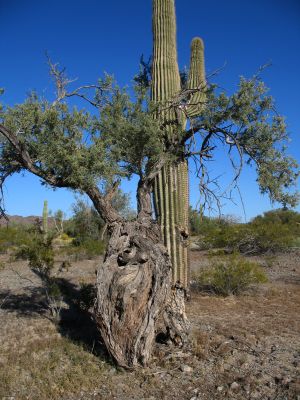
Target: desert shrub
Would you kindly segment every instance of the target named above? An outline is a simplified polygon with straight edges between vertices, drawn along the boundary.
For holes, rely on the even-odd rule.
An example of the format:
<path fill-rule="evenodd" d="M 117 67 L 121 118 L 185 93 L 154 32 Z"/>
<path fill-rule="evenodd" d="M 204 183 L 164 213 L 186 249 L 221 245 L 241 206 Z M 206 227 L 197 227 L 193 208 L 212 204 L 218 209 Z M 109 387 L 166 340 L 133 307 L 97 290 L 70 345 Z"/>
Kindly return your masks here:
<path fill-rule="evenodd" d="M 78 297 L 78 306 L 79 306 L 81 310 L 86 311 L 90 309 L 94 305 L 96 297 L 96 288 L 94 284 L 81 283 L 80 286 Z"/>
<path fill-rule="evenodd" d="M 41 275 L 49 275 L 51 270 L 54 265 L 54 253 L 52 245 L 52 238 L 45 240 L 42 235 L 36 235 L 34 240 L 32 240 L 30 244 L 21 246 L 17 251 L 15 255 L 16 259 L 25 259 L 29 261 L 29 265 L 31 269 L 37 272 Z"/>
<path fill-rule="evenodd" d="M 267 278 L 262 268 L 258 264 L 242 258 L 235 254 L 224 258 L 210 268 L 202 272 L 198 278 L 198 281 L 200 288 L 209 290 L 216 294 L 226 296 L 233 294 L 239 294 L 253 284 L 262 283 L 266 282 Z"/>
<path fill-rule="evenodd" d="M 30 231 L 25 227 L 19 226 L 15 225 L 17 226 L 0 227 L 0 253 L 6 253 L 10 249 L 19 247 L 23 245 L 26 245 L 30 243 L 32 239 Z"/>
<path fill-rule="evenodd" d="M 73 206 L 73 210 L 74 214 L 72 218 L 65 222 L 65 232 L 71 237 L 76 239 L 77 243 L 81 243 L 88 239 L 99 239 L 102 230 L 104 226 L 104 222 L 95 209 L 88 204 L 82 199 L 78 199 L 76 203 Z"/>
<path fill-rule="evenodd" d="M 286 249 L 292 246 L 293 240 L 293 236 L 287 226 L 267 223 L 263 222 L 255 225 L 251 223 L 247 224 L 238 224 L 221 228 L 215 237 L 208 236 L 206 240 L 210 243 L 213 248 L 226 248 L 232 252 L 237 251 L 244 254 L 257 254 L 272 251 L 272 252 Z"/>
<path fill-rule="evenodd" d="M 105 242 L 99 239 L 91 239 L 79 240 L 75 238 L 70 246 L 64 249 L 64 253 L 67 254 L 75 260 L 75 261 L 83 259 L 93 259 L 103 254 L 105 250 L 106 246 Z"/>
<path fill-rule="evenodd" d="M 289 230 L 296 235 L 300 236 L 300 213 L 292 210 L 284 209 L 278 209 L 265 212 L 263 215 L 259 215 L 250 222 L 254 225 L 260 225 L 262 222 L 267 224 L 282 225 L 287 226 Z"/>
<path fill-rule="evenodd" d="M 71 241 L 72 239 L 68 234 L 63 232 L 63 233 L 59 235 L 59 239 L 65 241 Z"/>
<path fill-rule="evenodd" d="M 289 249 L 294 246 L 297 239 L 300 235 L 300 214 L 291 210 L 280 209 L 266 212 L 262 215 L 257 216 L 249 223 L 244 226 L 239 239 L 238 248 L 241 252 L 264 253 L 269 252 L 284 251 Z"/>
<path fill-rule="evenodd" d="M 88 258 L 89 257 L 95 257 L 103 254 L 105 249 L 105 244 L 103 241 L 99 240 L 94 240 L 90 239 L 82 242 L 79 246 L 79 248 L 82 248 L 85 252 Z"/>
<path fill-rule="evenodd" d="M 53 237 L 49 236 L 46 239 L 43 234 L 33 230 L 31 241 L 29 244 L 21 246 L 15 254 L 16 259 L 25 259 L 29 261 L 29 266 L 34 273 L 40 277 L 42 284 L 46 300 L 46 305 L 50 313 L 52 319 L 55 323 L 59 323 L 63 296 L 59 286 L 55 277 L 51 277 L 51 272 L 54 266 L 54 252 L 52 244 Z"/>
<path fill-rule="evenodd" d="M 58 283 L 57 282 L 56 278 L 48 276 L 47 278 L 44 278 L 43 282 L 46 298 L 46 304 L 50 312 L 52 319 L 57 324 L 60 320 L 60 314 L 62 306 L 63 295 L 60 287 Z"/>
<path fill-rule="evenodd" d="M 300 213 L 290 210 L 280 209 L 266 212 L 262 215 L 255 217 L 249 224 L 257 236 L 262 249 L 264 250 L 268 249 L 273 250 L 283 250 L 294 246 L 300 236 Z"/>
<path fill-rule="evenodd" d="M 293 246 L 297 248 L 300 248 L 300 236 L 295 238 L 294 238 L 293 242 Z"/>
<path fill-rule="evenodd" d="M 297 247 L 300 243 L 300 214 L 294 211 L 288 210 L 274 210 L 265 213 L 261 216 L 255 217 L 251 222 L 242 224 L 235 221 L 224 218 L 218 219 L 203 219 L 202 228 L 198 240 L 199 248 L 206 249 L 224 248 L 231 252 L 237 251 L 244 254 L 254 254 L 289 250 L 292 247 Z"/>
<path fill-rule="evenodd" d="M 250 224 L 250 228 L 252 235 L 253 249 L 260 253 L 281 251 L 286 250 L 293 246 L 294 237 L 289 227 L 283 224 L 269 223 L 264 221 L 259 224 Z"/>
<path fill-rule="evenodd" d="M 209 236 L 213 237 L 222 227 L 226 226 L 230 226 L 238 222 L 238 218 L 230 215 L 226 215 L 220 216 L 216 218 L 204 216 L 198 210 L 192 209 L 190 206 L 189 213 L 189 220 L 190 232 L 192 236 L 199 235 L 204 237 Z"/>

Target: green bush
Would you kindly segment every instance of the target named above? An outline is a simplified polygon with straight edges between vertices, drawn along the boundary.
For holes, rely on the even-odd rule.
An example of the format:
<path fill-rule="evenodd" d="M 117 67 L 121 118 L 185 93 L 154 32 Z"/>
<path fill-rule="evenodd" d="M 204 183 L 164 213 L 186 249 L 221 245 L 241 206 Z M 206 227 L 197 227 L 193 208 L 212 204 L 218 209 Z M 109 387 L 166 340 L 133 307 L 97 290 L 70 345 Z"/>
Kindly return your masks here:
<path fill-rule="evenodd" d="M 75 261 L 87 259 L 93 259 L 98 257 L 103 254 L 104 254 L 106 246 L 105 242 L 100 240 L 87 239 L 83 241 L 77 240 L 79 239 L 75 239 L 69 245 L 59 249 L 56 249 L 56 253 L 66 257 L 70 258 L 70 260 Z"/>
<path fill-rule="evenodd" d="M 56 279 L 52 277 L 53 278 L 49 278 L 47 285 L 47 290 L 49 298 L 51 298 L 52 301 L 57 301 L 61 300 L 63 296 L 61 291 L 60 287 L 56 281 Z"/>
<path fill-rule="evenodd" d="M 260 216 L 255 217 L 251 222 L 242 224 L 227 218 L 216 219 L 203 217 L 202 223 L 202 227 L 195 225 L 200 233 L 198 235 L 198 244 L 200 248 L 205 249 L 225 248 L 230 252 L 237 251 L 244 254 L 254 254 L 270 252 L 283 251 L 290 249 L 292 247 L 299 247 L 300 241 L 300 214 L 294 211 L 281 209 L 267 212 Z M 194 224 L 199 222 L 199 215 L 193 210 Z"/>
<path fill-rule="evenodd" d="M 198 278 L 198 281 L 200 288 L 209 290 L 216 294 L 226 296 L 233 294 L 239 294 L 253 284 L 262 283 L 267 282 L 267 278 L 262 268 L 256 263 L 244 259 L 236 255 L 232 255 L 221 259 L 219 263 L 208 269 L 202 272 Z"/>
<path fill-rule="evenodd" d="M 80 289 L 78 295 L 78 305 L 81 310 L 86 311 L 93 307 L 95 302 L 96 296 L 96 289 L 95 285 L 86 283 L 81 283 L 80 285 Z"/>
<path fill-rule="evenodd" d="M 64 233 L 62 233 L 59 235 L 59 239 L 65 241 L 72 241 L 72 239 L 68 234 L 63 232 Z"/>
<path fill-rule="evenodd" d="M 300 236 L 295 238 L 294 237 L 293 246 L 293 247 L 300 248 Z"/>
<path fill-rule="evenodd" d="M 46 303 L 52 319 L 55 323 L 59 323 L 63 296 L 57 279 L 51 276 L 51 272 L 54 266 L 54 253 L 52 243 L 53 237 L 49 236 L 45 239 L 44 235 L 36 230 L 32 230 L 32 240 L 30 244 L 21 246 L 15 255 L 17 259 L 25 259 L 29 261 L 29 266 L 34 273 L 40 277 L 43 287 L 46 299 Z"/>
<path fill-rule="evenodd" d="M 26 227 L 18 226 L 9 226 L 7 227 L 0 227 L 0 253 L 7 253 L 11 249 L 19 247 L 23 245 L 28 245 L 32 240 L 32 236 L 30 231 Z"/>
<path fill-rule="evenodd" d="M 54 265 L 54 253 L 51 238 L 45 241 L 40 234 L 40 237 L 36 236 L 34 240 L 28 245 L 22 245 L 15 255 L 16 259 L 24 259 L 29 261 L 29 265 L 31 269 L 48 276 L 50 272 Z"/>

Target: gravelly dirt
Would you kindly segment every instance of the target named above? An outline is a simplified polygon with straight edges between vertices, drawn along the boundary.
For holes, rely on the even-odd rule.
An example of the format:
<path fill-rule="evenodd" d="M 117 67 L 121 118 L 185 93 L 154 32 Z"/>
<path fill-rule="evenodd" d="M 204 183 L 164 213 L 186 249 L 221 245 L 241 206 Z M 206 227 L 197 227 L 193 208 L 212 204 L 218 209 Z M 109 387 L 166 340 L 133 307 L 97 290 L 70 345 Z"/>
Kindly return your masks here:
<path fill-rule="evenodd" d="M 170 349 L 163 345 L 156 347 L 152 366 L 135 372 L 120 371 L 111 364 L 101 346 L 91 340 L 94 330 L 91 320 L 76 317 L 70 304 L 65 303 L 60 325 L 55 325 L 49 318 L 45 305 L 45 299 L 39 278 L 29 270 L 25 262 L 8 263 L 4 257 L 5 268 L 0 271 L 0 367 L 8 373 L 0 375 L 0 398 L 23 399 L 117 399 L 121 400 L 154 399 L 201 399 L 205 400 L 222 399 L 256 399 L 269 400 L 300 399 L 300 253 L 282 254 L 275 257 L 251 257 L 262 264 L 269 277 L 269 282 L 238 297 L 232 296 L 225 298 L 193 292 L 187 306 L 187 311 L 191 324 L 190 345 L 184 349 Z M 87 260 L 71 264 L 69 271 L 57 272 L 57 276 L 69 283 L 69 289 L 76 291 L 80 282 L 90 283 L 95 281 L 95 267 L 101 260 Z M 67 375 L 61 363 L 53 356 L 55 349 L 62 350 L 66 340 L 76 349 L 84 343 L 84 350 L 80 350 L 80 357 L 84 357 L 84 361 L 73 360 L 72 352 L 64 353 L 64 362 L 70 369 Z M 210 262 L 204 252 L 193 251 L 191 255 L 191 264 L 194 274 Z M 38 375 L 31 365 L 43 361 L 48 366 L 42 375 Z M 12 370 L 15 374 L 15 381 L 9 381 L 7 377 Z M 89 380 L 84 376 L 90 369 L 98 372 L 90 375 Z M 91 365 L 80 366 L 83 377 L 78 372 L 80 361 Z M 23 364 L 25 355 L 29 366 L 27 372 Z M 78 375 L 79 388 L 74 379 L 74 374 Z M 46 391 L 45 386 L 51 388 Z"/>

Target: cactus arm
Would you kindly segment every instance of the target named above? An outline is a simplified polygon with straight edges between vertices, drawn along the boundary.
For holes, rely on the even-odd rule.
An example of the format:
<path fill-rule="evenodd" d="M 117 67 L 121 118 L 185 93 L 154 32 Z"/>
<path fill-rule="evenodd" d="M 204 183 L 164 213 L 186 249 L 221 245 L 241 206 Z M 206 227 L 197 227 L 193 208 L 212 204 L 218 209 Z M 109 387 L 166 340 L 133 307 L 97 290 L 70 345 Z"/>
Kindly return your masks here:
<path fill-rule="evenodd" d="M 190 104 L 187 108 L 187 113 L 188 117 L 192 117 L 196 116 L 200 112 L 203 107 L 203 104 L 205 100 L 205 91 L 206 83 L 205 74 L 204 51 L 204 44 L 202 39 L 196 36 L 191 43 L 191 47 L 190 68 L 187 86 L 188 89 L 198 89 L 200 90 L 193 94 L 189 102 Z"/>

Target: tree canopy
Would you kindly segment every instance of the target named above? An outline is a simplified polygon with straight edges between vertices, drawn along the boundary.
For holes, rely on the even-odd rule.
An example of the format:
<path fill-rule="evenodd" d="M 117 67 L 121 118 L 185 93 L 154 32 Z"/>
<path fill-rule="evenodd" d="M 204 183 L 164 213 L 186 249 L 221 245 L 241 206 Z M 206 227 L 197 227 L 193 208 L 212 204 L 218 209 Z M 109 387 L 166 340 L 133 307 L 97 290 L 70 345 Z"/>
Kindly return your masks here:
<path fill-rule="evenodd" d="M 106 76 L 94 85 L 86 85 L 69 91 L 70 82 L 56 64 L 49 62 L 51 74 L 56 84 L 56 99 L 53 103 L 32 92 L 23 103 L 12 106 L 1 105 L 0 112 L 1 151 L 0 162 L 1 188 L 8 176 L 27 170 L 41 178 L 41 182 L 52 187 L 64 187 L 87 193 L 104 220 L 110 222 L 122 218 L 110 203 L 121 178 L 130 179 L 134 175 L 139 175 L 138 200 L 140 214 L 146 210 L 141 201 L 145 193 L 150 194 L 152 181 L 163 165 L 183 156 L 195 159 L 203 199 L 208 202 L 218 197 L 211 186 L 212 182 L 207 169 L 207 162 L 213 158 L 215 150 L 219 144 L 226 146 L 234 171 L 233 185 L 236 183 L 244 163 L 255 165 L 258 184 L 262 193 L 267 193 L 272 201 L 276 201 L 286 205 L 295 206 L 298 200 L 298 193 L 290 190 L 295 185 L 299 173 L 296 161 L 287 155 L 286 146 L 289 140 L 284 118 L 276 112 L 274 102 L 258 73 L 251 79 L 241 78 L 236 92 L 229 96 L 215 85 L 206 83 L 194 89 L 184 89 L 170 100 L 153 105 L 149 99 L 149 80 L 152 72 L 147 63 L 142 63 L 140 74 L 135 78 L 134 95 L 128 90 L 119 87 L 110 76 Z M 177 123 L 179 119 L 187 116 L 191 97 L 199 90 L 206 92 L 197 114 L 189 119 L 189 130 L 183 130 Z M 71 106 L 69 99 L 75 95 L 96 108 L 96 113 Z M 164 114 L 169 109 L 175 110 L 176 121 L 153 118 Z M 175 136 L 169 137 L 165 130 L 167 123 L 178 126 Z M 147 214 L 151 213 L 148 202 Z"/>

